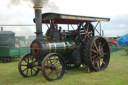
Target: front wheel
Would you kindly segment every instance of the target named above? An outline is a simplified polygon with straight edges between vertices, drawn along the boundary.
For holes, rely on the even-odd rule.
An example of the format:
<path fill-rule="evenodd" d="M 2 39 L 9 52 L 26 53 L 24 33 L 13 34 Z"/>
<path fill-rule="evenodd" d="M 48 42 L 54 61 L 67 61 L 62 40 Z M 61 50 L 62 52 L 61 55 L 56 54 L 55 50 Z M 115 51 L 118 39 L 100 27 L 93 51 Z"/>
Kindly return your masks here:
<path fill-rule="evenodd" d="M 61 55 L 56 53 L 52 53 L 48 54 L 43 60 L 42 65 L 42 72 L 44 76 L 47 80 L 52 81 L 60 79 L 63 77 L 65 70 L 65 64 L 63 59 Z"/>
<path fill-rule="evenodd" d="M 34 58 L 31 54 L 27 54 L 23 56 L 22 56 L 19 61 L 18 68 L 18 69 L 20 73 L 23 77 L 29 77 L 37 75 L 39 71 L 38 65 L 38 61 L 37 63 L 35 56 Z"/>

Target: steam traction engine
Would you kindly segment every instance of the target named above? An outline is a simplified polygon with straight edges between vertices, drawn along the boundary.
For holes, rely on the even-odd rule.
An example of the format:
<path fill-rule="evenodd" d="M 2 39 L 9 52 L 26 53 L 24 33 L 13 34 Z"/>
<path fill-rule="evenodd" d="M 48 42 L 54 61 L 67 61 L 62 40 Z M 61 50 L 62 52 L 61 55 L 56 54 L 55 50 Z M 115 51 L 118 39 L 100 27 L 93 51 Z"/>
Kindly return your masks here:
<path fill-rule="evenodd" d="M 96 27 L 93 26 L 91 22 L 97 22 L 104 21 L 108 21 L 111 19 L 107 18 L 94 17 L 80 16 L 71 15 L 52 13 L 46 13 L 41 15 L 41 10 L 36 8 L 35 12 L 36 18 L 35 17 L 34 21 L 36 24 L 36 38 L 32 43 L 30 47 L 31 47 L 31 53 L 24 56 L 19 60 L 19 64 L 18 67 L 20 74 L 24 77 L 29 77 L 34 76 L 38 74 L 39 70 L 41 70 L 45 78 L 50 81 L 61 79 L 65 71 L 65 69 L 76 67 L 77 68 L 81 66 L 79 65 L 87 65 L 91 72 L 92 71 L 100 71 L 105 69 L 109 63 L 110 55 L 109 47 L 107 42 L 103 37 L 99 36 L 95 36 Z M 71 25 L 77 25 L 75 26 L 76 28 L 75 29 L 66 31 L 67 30 L 62 30 L 62 26 L 57 26 L 62 24 L 67 24 L 72 26 L 70 27 L 74 27 Z M 42 35 L 42 23 L 45 23 L 48 28 L 48 29 L 45 36 Z"/>

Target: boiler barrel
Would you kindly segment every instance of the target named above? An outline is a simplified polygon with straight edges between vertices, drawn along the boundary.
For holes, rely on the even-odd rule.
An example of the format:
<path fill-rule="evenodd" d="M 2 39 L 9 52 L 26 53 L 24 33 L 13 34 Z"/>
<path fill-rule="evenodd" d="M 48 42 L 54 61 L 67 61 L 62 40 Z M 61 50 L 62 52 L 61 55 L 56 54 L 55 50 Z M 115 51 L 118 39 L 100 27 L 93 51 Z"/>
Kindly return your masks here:
<path fill-rule="evenodd" d="M 75 42 L 72 40 L 61 40 L 57 41 L 49 40 L 44 41 L 38 40 L 34 40 L 32 44 L 31 43 L 31 47 L 32 51 L 31 49 L 32 54 L 33 54 L 38 57 L 43 57 L 50 53 L 59 53 L 63 55 L 69 55 L 73 53 L 76 48 Z"/>

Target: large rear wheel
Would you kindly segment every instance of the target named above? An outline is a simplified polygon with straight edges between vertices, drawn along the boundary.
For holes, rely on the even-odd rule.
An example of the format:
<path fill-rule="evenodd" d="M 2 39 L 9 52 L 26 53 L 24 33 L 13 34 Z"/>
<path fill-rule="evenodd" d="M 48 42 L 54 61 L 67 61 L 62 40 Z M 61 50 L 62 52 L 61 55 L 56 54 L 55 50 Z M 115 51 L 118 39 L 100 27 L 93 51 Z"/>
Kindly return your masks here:
<path fill-rule="evenodd" d="M 104 38 L 100 37 L 94 37 L 92 38 L 86 42 L 84 49 L 84 56 L 85 60 L 84 58 L 86 64 L 88 65 L 91 71 L 99 71 L 103 70 L 108 66 L 110 58 L 110 53 L 109 46 L 107 42 Z"/>

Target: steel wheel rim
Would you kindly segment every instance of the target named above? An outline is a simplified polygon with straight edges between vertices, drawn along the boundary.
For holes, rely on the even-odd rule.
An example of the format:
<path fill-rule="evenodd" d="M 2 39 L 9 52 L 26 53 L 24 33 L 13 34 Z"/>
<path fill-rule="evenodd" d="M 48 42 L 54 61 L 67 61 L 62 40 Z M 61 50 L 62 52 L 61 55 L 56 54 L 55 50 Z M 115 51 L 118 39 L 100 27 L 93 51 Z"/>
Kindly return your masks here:
<path fill-rule="evenodd" d="M 105 39 L 101 38 L 97 38 L 99 39 L 95 39 L 92 44 L 91 49 L 91 54 L 90 52 L 92 66 L 93 66 L 95 70 L 100 70 L 98 71 L 103 70 L 107 67 L 108 63 L 109 65 L 110 54 L 109 47 Z"/>
<path fill-rule="evenodd" d="M 64 74 L 65 67 L 64 62 L 60 55 L 56 54 L 48 54 L 44 59 L 42 63 L 42 72 L 44 76 L 47 80 L 52 81 L 56 80 L 61 79 Z"/>
<path fill-rule="evenodd" d="M 39 71 L 38 66 L 38 62 L 36 61 L 36 57 L 35 59 L 31 54 L 26 54 L 26 55 L 21 57 L 19 61 L 18 68 L 18 69 L 20 73 L 23 77 L 29 77 L 37 75 Z"/>

